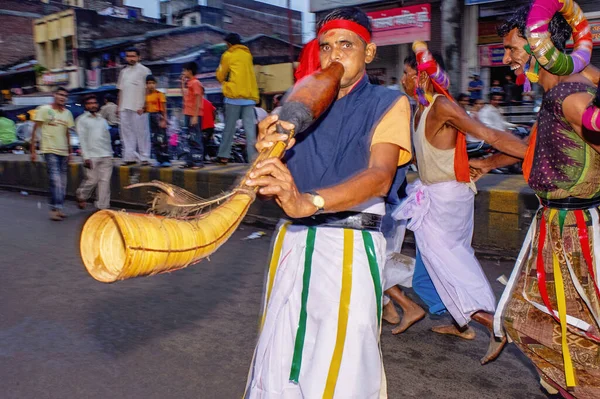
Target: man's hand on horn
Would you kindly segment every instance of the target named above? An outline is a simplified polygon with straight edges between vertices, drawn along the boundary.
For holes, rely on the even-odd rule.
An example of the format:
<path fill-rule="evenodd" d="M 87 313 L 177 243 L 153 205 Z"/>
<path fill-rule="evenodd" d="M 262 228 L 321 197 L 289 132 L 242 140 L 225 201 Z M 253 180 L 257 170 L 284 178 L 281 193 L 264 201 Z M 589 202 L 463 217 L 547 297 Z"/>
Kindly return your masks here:
<path fill-rule="evenodd" d="M 286 141 L 288 137 L 286 134 L 281 134 L 276 132 L 276 127 L 279 120 L 278 115 L 270 115 L 258 124 L 258 133 L 257 142 L 255 146 L 259 153 L 266 148 L 270 148 L 278 141 Z M 290 130 L 294 127 L 291 123 L 284 121 L 279 122 L 284 129 Z M 286 149 L 290 149 L 295 144 L 295 140 L 293 137 L 289 142 Z"/>
<path fill-rule="evenodd" d="M 249 175 L 250 179 L 245 182 L 249 186 L 259 186 L 259 194 L 267 196 L 273 196 L 278 205 L 282 208 L 287 215 L 292 218 L 301 218 L 310 216 L 316 213 L 318 209 L 312 202 L 309 194 L 301 194 L 298 189 L 288 168 L 279 158 L 271 158 L 257 164 L 255 170 Z"/>

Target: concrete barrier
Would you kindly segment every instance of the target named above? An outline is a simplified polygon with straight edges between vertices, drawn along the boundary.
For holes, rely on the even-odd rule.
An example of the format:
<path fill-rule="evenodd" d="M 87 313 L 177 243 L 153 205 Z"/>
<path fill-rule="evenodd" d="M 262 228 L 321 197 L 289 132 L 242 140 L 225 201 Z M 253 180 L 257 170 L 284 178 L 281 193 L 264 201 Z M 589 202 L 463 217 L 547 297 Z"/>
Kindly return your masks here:
<path fill-rule="evenodd" d="M 508 256 L 515 256 L 524 238 L 534 213 L 538 206 L 538 201 L 521 176 L 488 175 L 477 183 L 479 192 L 475 201 L 475 223 L 473 244 L 479 248 L 506 250 Z M 217 165 L 208 165 L 200 170 L 183 170 L 175 168 L 129 167 L 115 165 L 111 183 L 111 201 L 113 206 L 143 206 L 150 201 L 149 190 L 139 188 L 125 190 L 126 186 L 135 183 L 159 180 L 179 186 L 203 198 L 215 197 L 231 189 L 246 171 L 247 165 L 232 164 L 227 166 Z M 2 155 L 0 159 L 0 187 L 44 193 L 48 191 L 48 182 L 45 162 L 31 162 L 27 155 Z M 255 201 L 248 213 L 249 217 L 267 221 L 275 221 L 283 215 L 279 207 L 272 201 Z M 76 189 L 84 176 L 84 169 L 79 159 L 74 161 L 69 167 L 67 192 L 69 197 L 74 198 Z M 409 173 L 409 181 L 416 179 L 416 174 Z"/>

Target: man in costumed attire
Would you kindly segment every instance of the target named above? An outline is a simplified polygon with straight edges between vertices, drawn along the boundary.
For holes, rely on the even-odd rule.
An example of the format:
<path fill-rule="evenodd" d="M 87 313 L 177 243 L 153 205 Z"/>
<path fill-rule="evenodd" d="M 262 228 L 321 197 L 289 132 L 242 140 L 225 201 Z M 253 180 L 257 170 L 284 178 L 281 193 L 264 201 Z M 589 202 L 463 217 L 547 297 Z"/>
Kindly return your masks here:
<path fill-rule="evenodd" d="M 445 307 L 452 317 L 454 324 L 434 327 L 433 332 L 455 335 L 467 339 L 474 339 L 475 333 L 467 324 L 473 319 L 490 330 L 490 343 L 487 353 L 481 360 L 482 364 L 495 360 L 507 340 L 496 341 L 493 332 L 493 314 L 495 310 L 495 298 L 489 283 L 474 253 L 471 243 L 473 232 L 475 187 L 470 178 L 464 131 L 500 150 L 516 156 L 523 156 L 527 146 L 512 134 L 490 128 L 472 119 L 447 93 L 449 82 L 447 75 L 435 60 L 423 42 L 415 42 L 413 46 L 416 58 L 409 62 L 416 70 L 414 76 L 404 78 L 407 91 L 418 98 L 419 106 L 414 119 L 415 126 L 413 141 L 420 179 L 407 188 L 408 197 L 393 215 L 398 219 L 411 219 L 407 227 L 413 231 L 423 263 Z"/>
<path fill-rule="evenodd" d="M 542 385 L 550 392 L 558 393 L 567 398 L 600 398 L 600 314 L 599 269 L 596 257 L 600 250 L 600 230 L 598 208 L 600 204 L 600 157 L 597 136 L 600 132 L 600 102 L 597 91 L 598 70 L 588 66 L 592 47 L 590 29 L 578 5 L 572 1 L 538 0 L 532 5 L 522 7 L 498 29 L 505 48 L 504 63 L 517 73 L 517 82 L 529 86 L 531 82 L 538 82 L 545 92 L 537 122 L 533 130 L 524 164 L 524 176 L 539 198 L 541 205 L 535 215 L 507 287 L 499 303 L 495 323 L 496 335 L 504 335 L 502 324 L 519 349 L 532 360 L 541 378 Z M 512 163 L 516 160 L 503 155 L 472 162 L 478 173 L 485 173 L 491 168 Z M 572 35 L 575 43 L 573 52 L 569 55 L 564 54 L 567 41 Z"/>
<path fill-rule="evenodd" d="M 376 45 L 371 42 L 371 25 L 367 16 L 357 8 L 345 8 L 331 11 L 318 25 L 318 37 L 304 48 L 296 78 L 337 62 L 341 63 L 345 69 L 337 98 L 321 118 L 292 141 L 285 160 L 270 159 L 259 164 L 247 184 L 260 187 L 259 194 L 274 197 L 290 219 L 281 223 L 276 234 L 268 278 L 262 326 L 249 375 L 245 398 L 357 398 L 366 399 L 387 397 L 385 380 L 379 343 L 383 293 L 381 279 L 385 258 L 385 239 L 380 232 L 381 218 L 385 211 L 384 196 L 388 193 L 398 166 L 411 160 L 409 120 L 410 110 L 408 98 L 395 91 L 369 84 L 365 70 L 376 54 Z M 288 137 L 274 132 L 278 116 L 268 116 L 259 126 L 258 151 L 278 141 L 284 141 Z"/>

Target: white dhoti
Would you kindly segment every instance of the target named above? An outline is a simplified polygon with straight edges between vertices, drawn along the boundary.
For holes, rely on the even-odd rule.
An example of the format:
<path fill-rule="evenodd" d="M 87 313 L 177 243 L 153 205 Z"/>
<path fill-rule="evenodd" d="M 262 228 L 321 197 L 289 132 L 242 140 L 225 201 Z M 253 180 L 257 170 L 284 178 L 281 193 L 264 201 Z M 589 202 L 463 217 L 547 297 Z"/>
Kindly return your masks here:
<path fill-rule="evenodd" d="M 138 115 L 136 111 L 128 110 L 122 110 L 120 113 L 120 136 L 122 144 L 123 154 L 123 161 L 130 162 L 138 160 L 143 161 L 150 161 L 150 149 L 151 145 L 150 140 L 149 121 L 148 114 Z"/>
<path fill-rule="evenodd" d="M 372 399 L 387 397 L 384 372 L 379 344 L 382 294 L 381 278 L 385 251 L 385 241 L 381 233 L 336 228 L 299 226 L 281 223 L 275 239 L 272 258 L 267 279 L 262 328 L 250 370 L 245 399 L 305 398 Z"/>
<path fill-rule="evenodd" d="M 414 232 L 424 264 L 443 303 L 456 322 L 461 326 L 465 326 L 471 319 L 471 315 L 478 311 L 495 312 L 495 298 L 490 285 L 477 259 L 471 246 L 474 218 L 474 193 L 468 185 L 454 181 L 427 185 L 418 180 L 407 188 L 408 197 L 394 213 L 395 219 L 411 219 L 407 227 Z"/>

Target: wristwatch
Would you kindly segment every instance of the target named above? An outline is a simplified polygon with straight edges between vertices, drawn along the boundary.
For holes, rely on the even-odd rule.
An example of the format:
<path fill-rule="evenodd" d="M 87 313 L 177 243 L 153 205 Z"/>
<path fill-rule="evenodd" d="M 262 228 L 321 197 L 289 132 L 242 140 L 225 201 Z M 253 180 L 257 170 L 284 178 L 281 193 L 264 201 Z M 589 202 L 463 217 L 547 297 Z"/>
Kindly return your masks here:
<path fill-rule="evenodd" d="M 325 201 L 323 197 L 316 192 L 312 191 L 313 192 L 309 191 L 308 193 L 311 197 L 311 201 L 313 205 L 317 208 L 317 210 L 316 214 L 322 213 L 324 210 L 325 205 Z"/>

